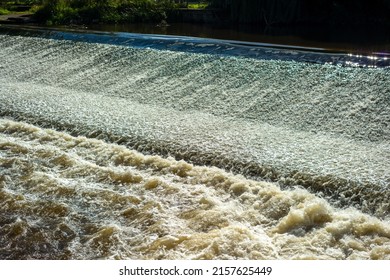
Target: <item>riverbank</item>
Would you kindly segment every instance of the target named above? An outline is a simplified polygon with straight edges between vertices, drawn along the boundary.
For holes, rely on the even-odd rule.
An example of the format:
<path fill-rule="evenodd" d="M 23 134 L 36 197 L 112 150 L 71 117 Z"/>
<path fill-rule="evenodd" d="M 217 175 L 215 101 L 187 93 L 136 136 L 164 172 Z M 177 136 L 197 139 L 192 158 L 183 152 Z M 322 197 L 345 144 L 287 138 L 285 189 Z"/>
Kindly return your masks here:
<path fill-rule="evenodd" d="M 23 13 L 19 14 L 9 13 L 11 14 L 4 15 L 0 15 L 0 24 L 30 24 L 34 23 L 33 16 L 31 13 Z"/>
<path fill-rule="evenodd" d="M 185 5 L 181 1 L 165 0 L 158 1 L 144 0 L 123 1 L 119 0 L 100 1 L 92 0 L 88 1 L 74 0 L 68 1 L 58 0 L 51 1 L 27 1 L 33 3 L 32 7 L 24 4 L 17 7 L 18 11 L 23 7 L 26 11 L 30 8 L 37 22 L 48 25 L 68 24 L 125 23 L 159 23 L 163 22 L 174 23 L 178 22 L 207 23 L 249 24 L 261 27 L 268 26 L 324 26 L 336 28 L 352 26 L 358 28 L 370 26 L 372 28 L 390 27 L 390 18 L 386 15 L 390 14 L 390 1 L 384 0 L 373 0 L 369 2 L 358 0 L 351 3 L 339 0 L 329 1 L 318 1 L 321 3 L 313 3 L 302 0 L 263 0 L 259 1 L 247 0 L 230 0 L 186 1 Z M 3 9 L 15 9 L 15 7 L 6 4 Z"/>

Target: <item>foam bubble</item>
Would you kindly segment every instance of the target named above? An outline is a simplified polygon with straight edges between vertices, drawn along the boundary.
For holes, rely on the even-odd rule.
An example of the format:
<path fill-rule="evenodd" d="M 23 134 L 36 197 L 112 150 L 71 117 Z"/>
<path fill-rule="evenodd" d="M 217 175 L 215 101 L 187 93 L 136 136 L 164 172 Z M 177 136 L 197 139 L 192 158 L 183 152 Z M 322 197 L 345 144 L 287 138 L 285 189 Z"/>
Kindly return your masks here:
<path fill-rule="evenodd" d="M 267 182 L 251 180 L 214 167 L 197 166 L 169 158 L 145 155 L 122 146 L 84 137 L 73 137 L 65 133 L 42 129 L 23 123 L 2 119 L 0 123 L 0 142 L 3 148 L 0 157 L 2 187 L 0 191 L 2 214 L 0 218 L 0 245 L 3 259 L 21 258 L 80 259 L 273 259 L 389 259 L 390 227 L 388 222 L 360 212 L 352 208 L 344 210 L 333 207 L 326 200 L 300 188 L 281 190 L 278 185 Z M 122 179 L 113 181 L 112 174 L 120 174 Z M 23 148 L 28 153 L 21 153 L 14 146 Z M 137 180 L 132 179 L 135 173 L 139 176 Z"/>

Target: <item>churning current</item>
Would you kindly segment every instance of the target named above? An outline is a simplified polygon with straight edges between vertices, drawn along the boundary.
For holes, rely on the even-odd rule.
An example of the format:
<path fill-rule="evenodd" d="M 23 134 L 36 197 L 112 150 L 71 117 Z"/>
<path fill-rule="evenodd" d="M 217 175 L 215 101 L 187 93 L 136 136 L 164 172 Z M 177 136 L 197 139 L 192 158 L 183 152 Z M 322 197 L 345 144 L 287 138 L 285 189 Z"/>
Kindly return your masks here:
<path fill-rule="evenodd" d="M 163 49 L 143 46 L 139 47 L 13 35 L 0 35 L 0 259 L 349 259 L 390 259 L 390 71 L 388 67 L 378 68 L 351 67 L 291 60 L 254 58 L 237 55 L 224 55 Z"/>

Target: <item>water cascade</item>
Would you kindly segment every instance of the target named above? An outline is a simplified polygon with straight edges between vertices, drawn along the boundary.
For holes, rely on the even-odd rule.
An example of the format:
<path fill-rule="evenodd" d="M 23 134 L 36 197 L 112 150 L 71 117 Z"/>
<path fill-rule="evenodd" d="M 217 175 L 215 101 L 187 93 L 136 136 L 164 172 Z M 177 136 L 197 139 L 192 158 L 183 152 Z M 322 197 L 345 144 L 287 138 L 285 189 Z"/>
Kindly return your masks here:
<path fill-rule="evenodd" d="M 323 54 L 318 50 L 257 46 L 223 41 L 122 34 L 116 35 L 82 34 L 67 32 L 52 32 L 36 35 L 2 33 L 0 39 L 0 258 L 128 258 L 213 259 L 259 258 L 390 259 L 390 188 L 390 75 L 387 57 Z"/>

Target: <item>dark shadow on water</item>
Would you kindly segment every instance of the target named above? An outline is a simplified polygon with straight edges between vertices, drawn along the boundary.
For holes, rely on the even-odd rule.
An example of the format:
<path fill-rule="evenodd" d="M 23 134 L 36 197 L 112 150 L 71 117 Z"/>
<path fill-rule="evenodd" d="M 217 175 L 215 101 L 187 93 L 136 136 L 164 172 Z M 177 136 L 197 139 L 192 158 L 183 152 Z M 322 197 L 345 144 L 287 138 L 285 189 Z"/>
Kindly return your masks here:
<path fill-rule="evenodd" d="M 149 34 L 155 34 L 187 36 L 255 42 L 264 43 L 307 47 L 312 48 L 319 48 L 340 51 L 349 51 L 367 53 L 390 53 L 390 30 L 378 28 L 359 28 L 355 27 L 345 28 L 334 28 L 317 26 L 307 27 L 259 27 L 240 25 L 232 26 L 195 24 L 189 23 L 173 23 L 168 26 L 159 26 L 155 24 L 104 24 L 87 26 L 91 30 L 118 32 L 125 32 Z"/>

